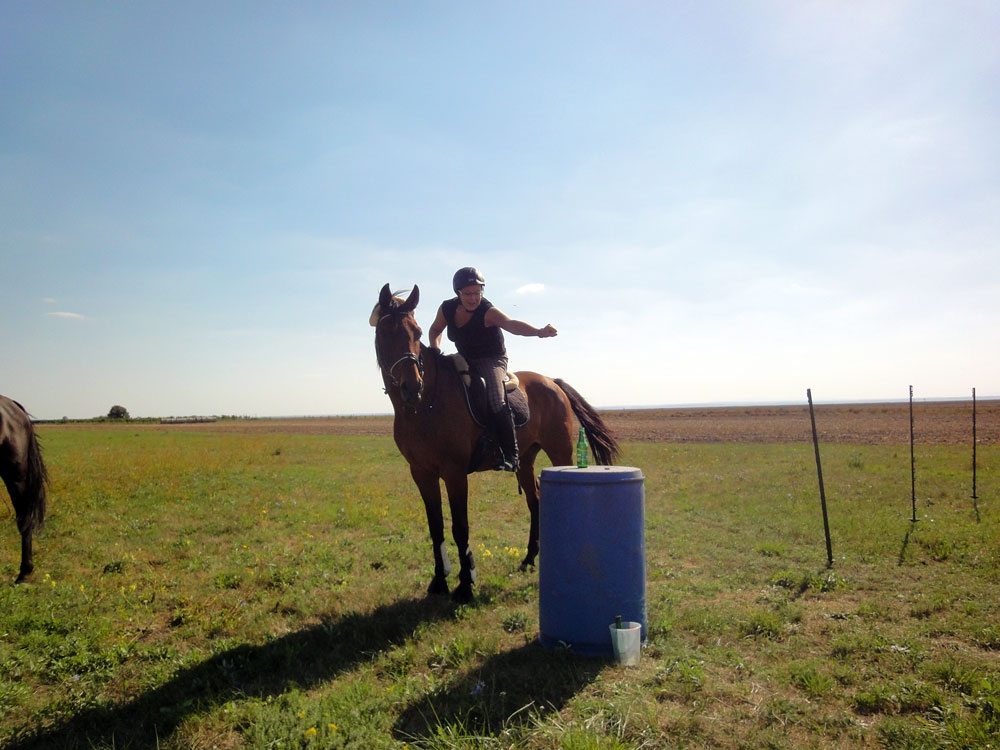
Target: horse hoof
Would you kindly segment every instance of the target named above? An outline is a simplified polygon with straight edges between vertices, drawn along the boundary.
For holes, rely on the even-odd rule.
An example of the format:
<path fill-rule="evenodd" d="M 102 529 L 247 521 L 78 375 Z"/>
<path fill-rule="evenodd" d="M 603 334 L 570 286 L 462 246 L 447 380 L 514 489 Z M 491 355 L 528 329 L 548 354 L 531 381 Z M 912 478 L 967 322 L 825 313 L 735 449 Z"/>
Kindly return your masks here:
<path fill-rule="evenodd" d="M 473 601 L 472 585 L 464 583 L 458 586 L 452 593 L 452 599 L 455 604 L 467 604 Z"/>
<path fill-rule="evenodd" d="M 447 595 L 449 591 L 447 583 L 444 578 L 435 577 L 428 586 L 427 593 L 430 595 Z"/>
<path fill-rule="evenodd" d="M 519 572 L 526 573 L 530 571 L 534 571 L 535 565 L 533 561 L 523 560 L 519 567 Z"/>

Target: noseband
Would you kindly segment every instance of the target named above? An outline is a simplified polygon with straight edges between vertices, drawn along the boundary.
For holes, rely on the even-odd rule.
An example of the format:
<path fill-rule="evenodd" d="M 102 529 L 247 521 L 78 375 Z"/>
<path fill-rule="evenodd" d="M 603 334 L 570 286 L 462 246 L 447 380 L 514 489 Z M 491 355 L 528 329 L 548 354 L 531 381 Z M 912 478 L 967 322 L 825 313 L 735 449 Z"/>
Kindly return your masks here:
<path fill-rule="evenodd" d="M 424 371 L 422 358 L 409 352 L 407 352 L 393 363 L 386 371 L 393 386 L 398 386 L 399 382 L 394 375 L 395 368 L 401 363 L 408 361 L 413 362 L 416 366 L 420 377 L 423 378 Z"/>

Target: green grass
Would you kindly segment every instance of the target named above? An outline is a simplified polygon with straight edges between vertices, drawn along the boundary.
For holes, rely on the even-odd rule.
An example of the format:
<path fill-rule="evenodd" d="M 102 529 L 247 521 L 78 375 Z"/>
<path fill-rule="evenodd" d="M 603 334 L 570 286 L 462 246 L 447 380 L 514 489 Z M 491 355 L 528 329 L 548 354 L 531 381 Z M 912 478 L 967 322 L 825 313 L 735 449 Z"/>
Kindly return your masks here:
<path fill-rule="evenodd" d="M 978 500 L 972 500 L 969 451 L 954 447 L 920 448 L 917 459 L 917 523 L 911 521 L 909 447 L 821 446 L 834 564 L 828 567 L 812 446 L 628 444 L 623 463 L 643 468 L 645 488 L 649 644 L 635 669 L 538 647 L 538 574 L 517 572 L 527 538 L 527 512 L 510 475 L 483 474 L 472 477 L 472 544 L 479 570 L 476 602 L 465 607 L 423 597 L 433 566 L 422 505 L 391 439 L 168 430 L 145 426 L 40 428 L 52 480 L 50 522 L 37 544 L 35 575 L 28 586 L 0 585 L 0 745 L 12 748 L 381 748 L 627 748 L 970 747 L 1000 743 L 1000 604 L 995 596 L 1000 578 L 995 446 L 979 447 Z M 0 574 L 13 582 L 18 560 L 14 524 L 8 517 L 0 552 Z"/>

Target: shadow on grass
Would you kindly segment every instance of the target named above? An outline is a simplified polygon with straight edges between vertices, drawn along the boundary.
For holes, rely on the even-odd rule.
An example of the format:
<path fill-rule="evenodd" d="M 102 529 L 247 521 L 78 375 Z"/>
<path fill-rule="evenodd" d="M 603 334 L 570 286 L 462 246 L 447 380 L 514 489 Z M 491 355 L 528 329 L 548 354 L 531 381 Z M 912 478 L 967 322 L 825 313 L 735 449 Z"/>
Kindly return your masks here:
<path fill-rule="evenodd" d="M 551 651 L 534 642 L 515 650 L 498 654 L 470 672 L 447 691 L 427 696 L 404 711 L 395 724 L 394 735 L 398 740 L 419 745 L 422 740 L 439 737 L 441 727 L 455 733 L 456 737 L 469 738 L 497 737 L 532 724 L 535 718 L 560 711 L 568 701 L 596 678 L 611 663 L 610 659 L 578 657 L 567 651 Z"/>
<path fill-rule="evenodd" d="M 151 748 L 168 739 L 182 722 L 191 715 L 206 713 L 230 700 L 252 697 L 277 696 L 295 687 L 306 689 L 327 681 L 369 659 L 372 654 L 404 643 L 422 623 L 449 618 L 454 608 L 448 599 L 420 598 L 385 605 L 366 615 L 350 613 L 342 617 L 326 619 L 314 626 L 290 634 L 261 645 L 242 645 L 211 657 L 193 667 L 183 669 L 168 682 L 121 705 L 85 709 L 48 726 L 34 730 L 6 745 L 7 750 L 78 749 L 98 747 L 131 748 Z"/>
<path fill-rule="evenodd" d="M 900 566 L 904 565 L 906 561 L 907 552 L 909 548 L 911 534 L 914 528 L 913 523 L 908 527 L 903 539 L 901 548 L 898 556 L 898 560 L 897 564 Z"/>

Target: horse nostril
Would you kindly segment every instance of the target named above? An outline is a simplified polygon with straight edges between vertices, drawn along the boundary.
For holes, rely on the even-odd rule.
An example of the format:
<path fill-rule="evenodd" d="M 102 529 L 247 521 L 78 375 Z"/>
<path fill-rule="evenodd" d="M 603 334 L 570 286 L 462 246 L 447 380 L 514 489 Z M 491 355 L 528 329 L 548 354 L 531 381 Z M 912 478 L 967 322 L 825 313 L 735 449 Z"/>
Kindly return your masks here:
<path fill-rule="evenodd" d="M 400 389 L 405 402 L 412 405 L 418 403 L 420 400 L 421 394 L 420 383 L 414 384 L 407 381 L 401 384 Z"/>

